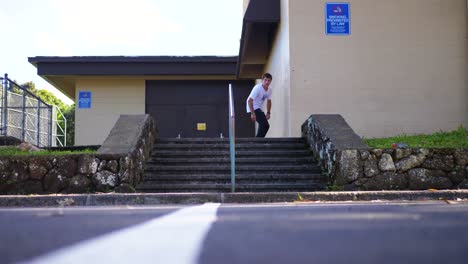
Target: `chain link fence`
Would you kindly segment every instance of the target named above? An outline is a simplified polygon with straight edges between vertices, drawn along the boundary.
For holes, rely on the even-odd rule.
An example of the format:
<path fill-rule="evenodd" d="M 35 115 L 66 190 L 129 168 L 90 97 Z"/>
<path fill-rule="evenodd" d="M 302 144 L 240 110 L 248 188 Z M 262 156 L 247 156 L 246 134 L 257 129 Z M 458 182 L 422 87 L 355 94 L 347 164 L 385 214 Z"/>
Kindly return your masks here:
<path fill-rule="evenodd" d="M 44 102 L 38 97 L 19 85 L 9 79 L 7 73 L 4 77 L 0 77 L 1 84 L 0 87 L 0 135 L 14 137 L 33 144 L 40 147 L 45 147 L 66 146 L 66 119 L 60 109 L 54 105 L 50 105 Z"/>

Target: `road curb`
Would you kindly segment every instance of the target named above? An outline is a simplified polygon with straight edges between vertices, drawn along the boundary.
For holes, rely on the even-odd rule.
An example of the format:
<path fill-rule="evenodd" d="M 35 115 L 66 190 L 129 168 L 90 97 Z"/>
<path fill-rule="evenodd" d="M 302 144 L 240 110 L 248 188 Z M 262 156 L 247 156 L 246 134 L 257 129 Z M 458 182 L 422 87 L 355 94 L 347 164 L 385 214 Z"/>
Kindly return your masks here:
<path fill-rule="evenodd" d="M 0 196 L 0 207 L 54 207 L 77 206 L 108 206 L 133 205 L 187 204 L 218 203 L 270 203 L 293 202 L 331 202 L 354 201 L 419 201 L 442 200 L 453 200 L 468 199 L 468 190 L 449 190 L 431 191 L 428 190 L 424 191 L 369 191 L 347 192 L 282 192 L 260 193 L 142 193 L 122 194 L 118 193 L 98 194 L 23 195 L 10 195 Z"/>

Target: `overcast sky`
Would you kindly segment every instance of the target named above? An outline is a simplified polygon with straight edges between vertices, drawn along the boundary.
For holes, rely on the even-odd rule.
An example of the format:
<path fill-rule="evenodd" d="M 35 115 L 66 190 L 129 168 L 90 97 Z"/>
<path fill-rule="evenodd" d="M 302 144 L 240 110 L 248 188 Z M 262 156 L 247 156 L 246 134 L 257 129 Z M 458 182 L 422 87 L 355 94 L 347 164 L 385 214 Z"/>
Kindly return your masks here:
<path fill-rule="evenodd" d="M 175 55 L 179 56 L 206 55 L 229 56 L 238 55 L 239 43 L 242 24 L 242 0 L 73 0 L 13 0 L 2 1 L 0 9 L 0 25 L 2 25 L 0 33 L 0 74 L 8 73 L 10 78 L 22 83 L 29 81 L 35 82 L 37 88 L 55 91 L 53 87 L 37 75 L 36 68 L 27 61 L 27 57 L 42 56 L 108 56 L 115 55 L 142 56 Z M 72 103 L 57 94 L 65 102 Z"/>

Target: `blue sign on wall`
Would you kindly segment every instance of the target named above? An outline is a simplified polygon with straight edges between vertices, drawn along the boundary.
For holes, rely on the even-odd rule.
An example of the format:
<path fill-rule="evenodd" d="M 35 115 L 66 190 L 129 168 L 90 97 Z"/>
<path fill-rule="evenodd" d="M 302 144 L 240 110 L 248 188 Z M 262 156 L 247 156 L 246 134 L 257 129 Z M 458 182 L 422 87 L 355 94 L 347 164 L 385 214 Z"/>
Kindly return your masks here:
<path fill-rule="evenodd" d="M 350 16 L 349 3 L 341 2 L 335 2 L 331 3 L 326 3 L 325 8 L 325 15 L 326 35 L 350 35 Z"/>
<path fill-rule="evenodd" d="M 89 91 L 79 91 L 78 108 L 91 108 L 91 92 Z"/>

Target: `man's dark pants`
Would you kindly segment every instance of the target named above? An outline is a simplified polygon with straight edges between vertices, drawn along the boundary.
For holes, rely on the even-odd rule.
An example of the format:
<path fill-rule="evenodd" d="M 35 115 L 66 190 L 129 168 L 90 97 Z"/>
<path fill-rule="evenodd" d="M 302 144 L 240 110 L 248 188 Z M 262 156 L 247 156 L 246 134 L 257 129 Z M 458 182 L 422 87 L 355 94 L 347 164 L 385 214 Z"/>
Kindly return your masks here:
<path fill-rule="evenodd" d="M 263 111 L 260 109 L 256 109 L 255 111 L 256 117 L 256 121 L 257 121 L 259 125 L 256 137 L 265 137 L 268 131 L 270 126 Z"/>

